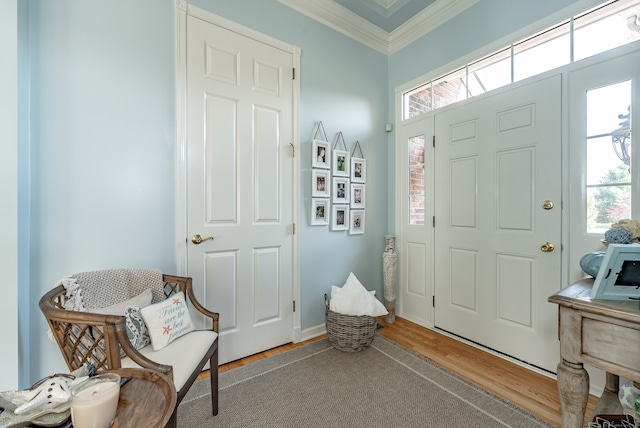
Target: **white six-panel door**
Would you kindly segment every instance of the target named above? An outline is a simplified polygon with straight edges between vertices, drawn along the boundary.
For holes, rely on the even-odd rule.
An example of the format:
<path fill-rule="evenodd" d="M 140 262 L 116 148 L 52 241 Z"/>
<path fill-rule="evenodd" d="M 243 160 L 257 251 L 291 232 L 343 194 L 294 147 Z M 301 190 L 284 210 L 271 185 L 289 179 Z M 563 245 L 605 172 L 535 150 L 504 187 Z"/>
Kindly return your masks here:
<path fill-rule="evenodd" d="M 290 342 L 293 334 L 292 262 L 293 254 L 293 188 L 294 154 L 291 144 L 293 140 L 293 54 L 189 15 L 186 32 L 187 114 L 187 185 L 188 275 L 193 278 L 198 294 L 207 307 L 220 313 L 220 331 L 219 360 L 223 363 Z M 197 234 L 204 240 L 198 245 L 190 240 Z"/>
<path fill-rule="evenodd" d="M 437 327 L 547 370 L 554 371 L 558 360 L 557 323 L 556 308 L 547 302 L 547 298 L 560 289 L 561 267 L 561 76 L 557 75 L 467 103 L 436 115 L 435 182 L 435 323 Z"/>

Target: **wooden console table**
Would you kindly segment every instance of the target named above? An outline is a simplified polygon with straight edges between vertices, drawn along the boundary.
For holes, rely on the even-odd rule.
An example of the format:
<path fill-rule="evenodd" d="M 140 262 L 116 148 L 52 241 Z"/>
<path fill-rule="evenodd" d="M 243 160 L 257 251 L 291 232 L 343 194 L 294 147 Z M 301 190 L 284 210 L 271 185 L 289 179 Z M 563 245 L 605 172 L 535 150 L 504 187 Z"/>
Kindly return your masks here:
<path fill-rule="evenodd" d="M 593 414 L 614 413 L 623 413 L 617 397 L 620 375 L 640 384 L 640 302 L 632 300 L 626 301 L 592 300 L 590 296 L 594 278 L 584 278 L 550 297 L 548 301 L 559 305 L 559 335 L 561 360 L 557 367 L 557 379 L 562 411 L 563 428 L 579 428 L 583 426 L 589 391 L 589 377 L 583 363 L 606 371 L 606 380 L 605 391 Z"/>

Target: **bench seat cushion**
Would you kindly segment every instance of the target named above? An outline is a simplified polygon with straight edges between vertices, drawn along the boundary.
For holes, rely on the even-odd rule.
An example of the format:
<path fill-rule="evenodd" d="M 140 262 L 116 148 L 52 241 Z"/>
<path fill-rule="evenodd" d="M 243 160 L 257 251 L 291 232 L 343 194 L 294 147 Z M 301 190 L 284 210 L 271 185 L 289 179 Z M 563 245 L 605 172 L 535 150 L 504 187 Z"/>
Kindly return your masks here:
<path fill-rule="evenodd" d="M 181 390 L 198 365 L 202 358 L 218 336 L 218 333 L 208 330 L 196 330 L 178 338 L 165 347 L 155 352 L 150 344 L 138 351 L 153 361 L 158 363 L 172 366 L 174 382 L 177 391 Z M 127 356 L 120 361 L 123 368 L 136 368 L 141 367 L 129 358 Z"/>

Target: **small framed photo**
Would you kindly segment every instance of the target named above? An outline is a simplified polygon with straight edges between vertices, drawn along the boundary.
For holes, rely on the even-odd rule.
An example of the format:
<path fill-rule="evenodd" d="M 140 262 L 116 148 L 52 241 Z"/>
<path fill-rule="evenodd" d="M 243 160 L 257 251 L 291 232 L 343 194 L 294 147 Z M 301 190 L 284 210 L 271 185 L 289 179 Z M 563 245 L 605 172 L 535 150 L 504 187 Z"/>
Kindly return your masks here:
<path fill-rule="evenodd" d="M 618 244 L 610 243 L 608 247 L 593 285 L 591 292 L 591 299 L 611 300 L 638 301 L 640 298 L 640 244 Z"/>
<path fill-rule="evenodd" d="M 364 234 L 365 228 L 365 210 L 350 210 L 350 217 L 349 234 L 351 235 L 360 234 Z"/>
<path fill-rule="evenodd" d="M 312 146 L 312 167 L 317 168 L 330 169 L 330 164 L 331 160 L 330 153 L 330 143 L 325 141 L 319 140 L 314 139 Z"/>
<path fill-rule="evenodd" d="M 349 229 L 349 205 L 332 205 L 331 226 L 331 231 L 341 231 Z"/>
<path fill-rule="evenodd" d="M 351 183 L 351 209 L 362 209 L 366 206 L 365 202 L 366 196 L 365 192 L 366 190 L 366 185 L 359 183 Z"/>
<path fill-rule="evenodd" d="M 350 181 L 348 178 L 340 177 L 333 177 L 333 195 L 332 202 L 335 204 L 345 204 L 349 203 L 350 191 Z"/>
<path fill-rule="evenodd" d="M 350 177 L 350 152 L 343 150 L 337 150 L 333 149 L 332 154 L 333 175 L 337 176 Z"/>
<path fill-rule="evenodd" d="M 311 225 L 329 225 L 329 200 L 322 198 L 312 198 L 311 217 Z"/>
<path fill-rule="evenodd" d="M 330 174 L 328 170 L 312 169 L 312 197 L 323 197 L 330 198 Z"/>
<path fill-rule="evenodd" d="M 351 157 L 351 182 L 366 183 L 366 160 L 363 158 L 355 157 Z"/>

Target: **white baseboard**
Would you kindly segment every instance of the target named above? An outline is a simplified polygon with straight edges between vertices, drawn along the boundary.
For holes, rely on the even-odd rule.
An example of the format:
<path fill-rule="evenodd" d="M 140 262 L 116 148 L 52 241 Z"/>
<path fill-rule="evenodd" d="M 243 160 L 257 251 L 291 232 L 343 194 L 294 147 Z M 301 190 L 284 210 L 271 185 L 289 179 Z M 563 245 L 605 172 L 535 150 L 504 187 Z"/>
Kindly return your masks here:
<path fill-rule="evenodd" d="M 294 340 L 294 343 L 300 342 L 311 339 L 326 334 L 326 328 L 324 323 L 301 331 L 298 340 Z"/>

